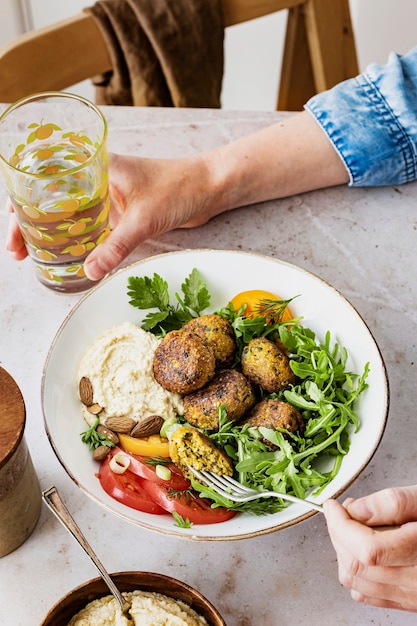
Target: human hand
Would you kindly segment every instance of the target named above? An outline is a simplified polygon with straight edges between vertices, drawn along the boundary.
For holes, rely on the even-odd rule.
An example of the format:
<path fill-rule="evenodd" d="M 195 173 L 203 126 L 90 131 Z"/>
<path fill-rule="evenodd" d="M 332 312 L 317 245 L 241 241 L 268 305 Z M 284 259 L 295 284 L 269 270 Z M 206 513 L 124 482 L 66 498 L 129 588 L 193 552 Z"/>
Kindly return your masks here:
<path fill-rule="evenodd" d="M 226 209 L 213 202 L 210 174 L 203 155 L 185 159 L 149 159 L 111 154 L 110 159 L 110 184 L 111 206 L 110 222 L 112 231 L 105 241 L 90 253 L 86 260 L 84 267 L 86 275 L 93 280 L 98 280 L 115 268 L 141 243 L 151 237 L 177 228 L 192 227 L 204 224 L 216 214 Z"/>
<path fill-rule="evenodd" d="M 15 260 L 22 260 L 28 256 L 28 253 L 15 215 L 10 200 L 7 200 L 6 209 L 11 213 L 8 226 L 8 230 L 6 242 L 6 248 Z"/>
<path fill-rule="evenodd" d="M 226 208 L 221 208 L 221 203 L 214 201 L 210 171 L 203 156 L 176 160 L 148 159 L 111 154 L 109 171 L 111 203 L 110 223 L 112 231 L 105 241 L 92 251 L 85 261 L 85 273 L 91 279 L 96 281 L 115 268 L 141 243 L 152 236 L 181 227 L 192 227 L 204 224 L 212 217 Z M 6 247 L 16 260 L 22 260 L 28 255 L 11 203 L 8 201 L 8 208 L 11 213 Z"/>
<path fill-rule="evenodd" d="M 342 585 L 350 589 L 352 598 L 356 601 L 379 607 L 393 608 L 417 613 L 417 486 L 400 488 L 389 488 L 356 500 L 349 499 L 342 506 L 334 500 L 327 501 L 324 505 L 324 511 L 331 540 L 337 555 L 339 579 Z M 378 526 L 395 526 L 391 529 L 382 531 L 376 530 Z"/>
<path fill-rule="evenodd" d="M 344 164 L 310 113 L 304 111 L 247 136 L 208 152 L 182 159 L 149 159 L 132 156 L 111 155 L 109 172 L 111 201 L 110 222 L 112 230 L 109 236 L 88 255 L 84 267 L 86 275 L 93 280 L 98 280 L 118 266 L 140 243 L 153 236 L 181 227 L 193 227 L 202 225 L 218 214 L 232 209 L 325 187 L 346 183 L 350 179 Z M 19 260 L 27 255 L 16 221 L 11 217 L 7 248 Z"/>

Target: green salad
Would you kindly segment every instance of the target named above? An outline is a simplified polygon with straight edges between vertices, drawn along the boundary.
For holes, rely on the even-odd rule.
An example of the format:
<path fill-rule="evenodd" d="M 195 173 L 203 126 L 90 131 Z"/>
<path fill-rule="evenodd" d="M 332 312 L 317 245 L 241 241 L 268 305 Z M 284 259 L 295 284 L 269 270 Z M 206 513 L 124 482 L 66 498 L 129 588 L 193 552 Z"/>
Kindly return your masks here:
<path fill-rule="evenodd" d="M 245 316 L 245 306 L 236 310 L 231 302 L 214 312 L 228 320 L 233 327 L 237 348 L 232 368 L 239 368 L 242 351 L 253 338 L 262 337 L 282 343 L 290 359 L 290 366 L 296 377 L 296 382 L 280 393 L 268 394 L 261 388 L 254 388 L 258 401 L 268 396 L 290 403 L 301 413 L 306 427 L 302 433 L 292 433 L 285 430 L 251 426 L 229 421 L 225 406 L 219 407 L 219 429 L 215 432 L 204 431 L 216 445 L 222 448 L 233 461 L 236 478 L 243 484 L 256 489 L 280 491 L 304 498 L 309 494 L 318 495 L 338 473 L 344 457 L 349 450 L 351 438 L 360 427 L 360 419 L 355 410 L 355 401 L 367 388 L 366 380 L 369 372 L 369 362 L 360 374 L 347 370 L 348 353 L 346 348 L 333 341 L 329 330 L 322 339 L 317 337 L 314 331 L 302 325 L 302 318 L 281 321 L 282 312 L 292 300 L 261 301 L 256 315 Z M 181 293 L 175 293 L 175 302 L 171 301 L 167 282 L 156 273 L 151 277 L 128 277 L 128 296 L 131 306 L 148 311 L 141 323 L 142 328 L 162 338 L 170 330 L 180 329 L 186 322 L 207 312 L 211 302 L 210 292 L 197 269 L 193 269 L 181 286 Z M 210 488 L 193 481 L 193 488 L 203 496 L 211 499 L 217 505 L 258 515 L 275 512 L 288 505 L 279 498 L 265 498 L 246 503 L 236 503 L 219 496 Z M 179 416 L 178 421 L 184 423 L 183 417 Z"/>

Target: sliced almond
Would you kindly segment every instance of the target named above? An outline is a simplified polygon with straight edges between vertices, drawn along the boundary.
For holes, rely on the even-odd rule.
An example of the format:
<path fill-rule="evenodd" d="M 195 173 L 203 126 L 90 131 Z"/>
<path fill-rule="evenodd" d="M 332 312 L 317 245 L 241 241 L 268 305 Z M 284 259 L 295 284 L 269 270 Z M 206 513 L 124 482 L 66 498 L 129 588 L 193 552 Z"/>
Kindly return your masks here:
<path fill-rule="evenodd" d="M 94 401 L 93 396 L 93 388 L 90 380 L 86 377 L 82 377 L 79 382 L 79 393 L 81 401 L 84 405 L 88 407 L 93 405 Z"/>
<path fill-rule="evenodd" d="M 93 459 L 97 461 L 101 461 L 105 459 L 109 453 L 110 451 L 110 447 L 103 445 L 101 445 L 94 449 L 93 454 Z"/>
<path fill-rule="evenodd" d="M 108 417 L 105 422 L 105 426 L 116 433 L 129 434 L 133 428 L 136 424 L 136 421 L 134 419 L 124 416 L 114 416 L 112 417 Z"/>
<path fill-rule="evenodd" d="M 117 435 L 117 433 L 112 430 L 101 424 L 99 424 L 96 429 L 97 432 L 105 436 L 116 445 L 120 444 L 119 443 L 119 438 Z"/>
<path fill-rule="evenodd" d="M 146 437 L 159 433 L 164 422 L 164 420 L 161 416 L 157 415 L 152 415 L 145 418 L 136 424 L 130 432 L 130 435 L 137 438 Z"/>
<path fill-rule="evenodd" d="M 97 415 L 103 411 L 103 407 L 97 403 L 95 403 L 87 407 L 87 411 L 92 414 L 95 415 Z"/>

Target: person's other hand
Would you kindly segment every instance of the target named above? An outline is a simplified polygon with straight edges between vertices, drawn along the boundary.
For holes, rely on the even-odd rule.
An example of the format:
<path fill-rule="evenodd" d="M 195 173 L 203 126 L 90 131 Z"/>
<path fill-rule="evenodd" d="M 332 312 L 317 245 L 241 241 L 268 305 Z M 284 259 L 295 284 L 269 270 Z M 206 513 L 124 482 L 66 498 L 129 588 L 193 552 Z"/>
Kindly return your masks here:
<path fill-rule="evenodd" d="M 417 612 L 417 486 L 399 488 L 389 488 L 356 500 L 349 499 L 342 506 L 334 500 L 327 501 L 323 507 L 331 540 L 337 554 L 339 579 L 344 586 L 350 589 L 352 598 L 356 601 L 379 607 L 391 608 Z M 392 529 L 377 530 L 378 526 L 394 526 Z"/>

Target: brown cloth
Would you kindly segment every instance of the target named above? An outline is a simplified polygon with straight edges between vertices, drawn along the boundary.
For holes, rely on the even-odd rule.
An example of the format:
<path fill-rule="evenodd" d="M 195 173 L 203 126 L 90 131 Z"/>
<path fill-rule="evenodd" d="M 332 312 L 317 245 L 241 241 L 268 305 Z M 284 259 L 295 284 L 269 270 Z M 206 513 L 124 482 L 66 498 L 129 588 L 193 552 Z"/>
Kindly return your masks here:
<path fill-rule="evenodd" d="M 224 64 L 224 32 L 223 17 L 220 0 L 100 0 L 86 10 L 92 14 L 103 34 L 112 59 L 113 71 L 94 80 L 96 87 L 96 100 L 98 104 L 174 107 L 219 108 Z"/>

